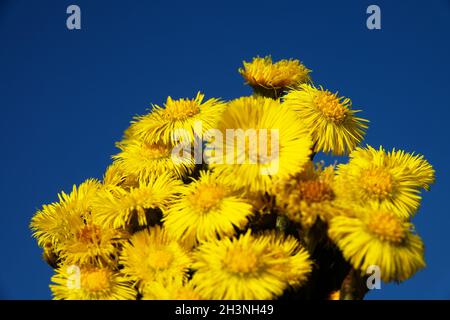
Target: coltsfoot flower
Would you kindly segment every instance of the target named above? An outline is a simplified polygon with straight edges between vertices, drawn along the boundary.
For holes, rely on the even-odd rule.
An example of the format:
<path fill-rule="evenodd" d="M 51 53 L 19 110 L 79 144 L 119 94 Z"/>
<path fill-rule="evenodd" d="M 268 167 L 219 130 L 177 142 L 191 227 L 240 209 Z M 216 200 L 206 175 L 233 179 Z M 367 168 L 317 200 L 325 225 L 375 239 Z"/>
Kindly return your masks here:
<path fill-rule="evenodd" d="M 361 271 L 362 274 L 366 274 L 368 267 L 374 265 L 379 267 L 381 271 L 381 279 L 386 282 L 395 281 L 403 281 L 409 278 L 419 270 L 425 267 L 424 256 L 424 246 L 420 237 L 412 232 L 412 223 L 403 220 L 396 215 L 388 211 L 361 208 L 356 217 L 340 216 L 332 218 L 329 224 L 329 229 L 328 234 L 341 250 L 345 258 L 350 261 L 354 268 Z"/>
<path fill-rule="evenodd" d="M 179 280 L 180 279 L 174 280 L 173 279 L 168 281 L 162 282 L 154 281 L 148 283 L 143 290 L 143 300 L 201 300 L 203 299 L 198 289 L 190 282 Z"/>
<path fill-rule="evenodd" d="M 92 199 L 101 187 L 101 183 L 94 179 L 89 179 L 78 186 L 74 185 L 71 192 L 68 194 L 62 192 L 58 195 L 59 201 L 46 205 L 34 215 L 31 221 L 30 226 L 33 232 L 33 236 L 37 239 L 39 246 L 43 247 L 47 245 L 51 245 L 55 247 L 60 243 L 67 239 L 67 234 L 71 228 L 71 221 L 75 220 L 78 221 L 89 215 L 92 208 Z"/>
<path fill-rule="evenodd" d="M 176 144 L 180 142 L 189 143 L 193 143 L 196 136 L 202 136 L 204 132 L 212 128 L 215 128 L 226 105 L 221 100 L 214 98 L 204 101 L 204 94 L 199 92 L 194 99 L 190 99 L 184 98 L 175 100 L 169 97 L 163 107 L 156 105 L 152 105 L 152 110 L 149 114 L 135 118 L 135 119 L 127 133 L 132 137 L 150 143 L 157 143 L 161 141 L 166 144 Z M 201 122 L 201 126 L 197 125 Z"/>
<path fill-rule="evenodd" d="M 406 218 L 411 217 L 419 207 L 421 198 L 420 193 L 421 189 L 428 189 L 430 185 L 434 180 L 434 171 L 430 164 L 420 155 L 413 155 L 400 150 L 395 150 L 387 152 L 381 147 L 377 150 L 369 146 L 365 148 L 358 148 L 351 153 L 349 162 L 338 166 L 336 181 L 343 197 L 347 197 L 350 201 L 363 204 L 370 203 L 374 203 L 386 210 L 394 213 L 401 217 Z"/>
<path fill-rule="evenodd" d="M 213 239 L 217 236 L 231 236 L 235 234 L 237 228 L 243 228 L 248 221 L 248 217 L 252 214 L 252 207 L 246 199 L 242 197 L 242 192 L 234 188 L 232 182 L 225 177 L 221 178 L 218 174 L 202 171 L 198 180 L 194 180 L 183 189 L 179 198 L 172 202 L 172 203 L 165 212 L 163 222 L 169 233 L 174 237 L 183 241 L 190 239 L 198 241 L 205 241 Z"/>
<path fill-rule="evenodd" d="M 126 189 L 119 187 L 104 189 L 98 192 L 93 201 L 93 205 L 92 209 L 94 221 L 101 225 L 117 228 L 124 228 L 131 225 L 134 221 L 140 226 L 145 226 L 148 222 L 148 215 L 150 210 L 165 210 L 170 202 L 174 199 L 179 191 L 182 184 L 180 180 L 176 179 L 169 173 L 164 173 L 160 175 L 153 174 L 147 177 L 147 182 L 141 182 L 137 188 L 133 187 Z"/>
<path fill-rule="evenodd" d="M 119 273 L 107 267 L 100 267 L 90 266 L 80 267 L 73 265 L 64 265 L 57 269 L 55 274 L 51 279 L 53 284 L 49 285 L 55 300 L 130 300 L 135 299 L 137 294 L 136 290 L 131 287 L 131 283 Z"/>
<path fill-rule="evenodd" d="M 277 205 L 281 210 L 281 212 L 285 213 L 289 219 L 300 224 L 305 228 L 310 228 L 315 222 L 318 217 L 325 221 L 329 220 L 332 216 L 337 214 L 341 211 L 334 187 L 334 167 L 330 166 L 323 168 L 320 164 L 315 168 L 312 162 L 304 166 L 305 170 L 294 175 L 278 180 L 274 186 L 273 194 L 276 199 Z"/>
<path fill-rule="evenodd" d="M 251 192 L 268 192 L 272 187 L 274 179 L 294 174 L 302 170 L 305 163 L 310 160 L 311 148 L 311 139 L 306 130 L 294 113 L 276 100 L 262 97 L 243 97 L 230 102 L 218 127 L 225 137 L 231 133 L 235 134 L 234 138 L 224 139 L 224 143 L 210 142 L 206 147 L 214 149 L 214 154 L 209 154 L 205 152 L 209 158 L 210 167 L 223 176 L 230 177 L 237 188 L 244 188 Z"/>
<path fill-rule="evenodd" d="M 335 155 L 343 155 L 347 154 L 355 148 L 362 140 L 365 132 L 367 120 L 354 116 L 360 110 L 353 110 L 351 100 L 348 98 L 338 96 L 338 95 L 322 88 L 317 88 L 309 84 L 303 84 L 296 89 L 289 91 L 284 98 L 283 104 L 287 106 L 296 112 L 303 126 L 307 127 L 312 137 L 315 151 L 331 152 Z"/>
<path fill-rule="evenodd" d="M 244 67 L 239 69 L 239 72 L 250 86 L 254 89 L 256 93 L 264 92 L 264 95 L 270 95 L 274 97 L 279 97 L 283 90 L 287 89 L 289 87 L 297 86 L 303 83 L 310 81 L 310 70 L 305 67 L 299 60 L 290 59 L 290 60 L 283 59 L 274 63 L 269 55 L 263 58 L 259 57 L 253 58 L 252 62 L 243 62 Z"/>
<path fill-rule="evenodd" d="M 176 241 L 168 237 L 166 230 L 158 226 L 157 226 L 135 233 L 131 238 L 129 243 L 125 245 L 121 256 L 120 261 L 123 266 L 122 272 L 142 290 L 154 281 L 167 281 L 176 280 L 184 281 L 187 276 L 187 272 L 191 265 L 191 259 L 187 251 Z"/>
<path fill-rule="evenodd" d="M 195 166 L 194 159 L 190 154 L 177 154 L 173 156 L 173 152 L 175 145 L 160 142 L 152 143 L 137 139 L 127 139 L 117 144 L 121 151 L 113 157 L 124 175 L 137 177 L 138 181 L 144 181 L 148 180 L 149 176 L 156 174 L 162 174 L 167 172 L 180 178 L 191 172 Z"/>
<path fill-rule="evenodd" d="M 308 255 L 302 251 L 297 251 L 296 243 L 285 243 L 281 240 L 272 236 L 263 236 L 255 237 L 248 232 L 238 238 L 226 238 L 203 243 L 194 254 L 193 268 L 195 272 L 192 281 L 205 298 L 212 299 L 272 299 L 280 296 L 289 285 L 304 281 L 305 275 L 310 271 L 310 263 L 307 259 Z M 293 269 L 288 269 L 296 263 L 303 263 Z M 288 238 L 288 242 L 293 241 Z"/>

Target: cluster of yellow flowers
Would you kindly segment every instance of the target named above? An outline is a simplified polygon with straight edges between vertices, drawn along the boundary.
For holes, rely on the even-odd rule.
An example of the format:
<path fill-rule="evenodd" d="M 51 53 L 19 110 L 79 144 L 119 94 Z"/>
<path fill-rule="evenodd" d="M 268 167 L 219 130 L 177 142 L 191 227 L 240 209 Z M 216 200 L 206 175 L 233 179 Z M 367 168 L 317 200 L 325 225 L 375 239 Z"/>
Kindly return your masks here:
<path fill-rule="evenodd" d="M 31 227 L 46 260 L 56 270 L 50 286 L 55 299 L 271 299 L 293 296 L 307 298 L 347 298 L 344 283 L 350 275 L 363 282 L 368 266 L 379 266 L 382 281 L 403 281 L 425 266 L 423 244 L 410 221 L 420 204 L 422 190 L 428 190 L 434 179 L 434 169 L 422 156 L 398 150 L 387 151 L 382 147 L 361 146 L 368 121 L 357 116 L 350 99 L 313 85 L 309 70 L 297 60 L 272 61 L 270 57 L 256 57 L 238 70 L 255 94 L 227 102 L 213 98 L 205 101 L 202 93 L 191 99 L 168 99 L 163 106 L 154 105 L 148 114 L 135 118 L 117 146 L 120 150 L 100 180 L 88 179 L 68 193 L 61 192 L 58 202 L 43 206 L 32 219 Z M 348 163 L 326 166 L 313 160 L 317 152 L 349 157 Z M 244 132 L 244 143 L 236 148 L 237 135 L 225 141 L 211 131 L 227 136 L 231 130 Z M 333 271 L 331 285 L 319 277 Z M 263 139 L 261 133 L 277 132 L 271 139 Z M 204 147 L 205 151 L 198 160 L 193 154 Z M 256 159 L 250 159 L 253 146 L 258 151 Z M 174 158 L 174 152 L 181 143 L 183 149 Z M 327 286 L 319 291 L 315 286 Z"/>

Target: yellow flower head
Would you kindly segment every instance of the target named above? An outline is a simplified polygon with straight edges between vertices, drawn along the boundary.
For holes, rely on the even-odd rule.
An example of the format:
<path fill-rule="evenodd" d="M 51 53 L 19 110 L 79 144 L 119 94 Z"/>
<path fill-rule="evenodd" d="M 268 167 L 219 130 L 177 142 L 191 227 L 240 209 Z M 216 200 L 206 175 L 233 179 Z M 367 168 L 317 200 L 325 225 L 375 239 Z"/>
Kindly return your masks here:
<path fill-rule="evenodd" d="M 46 254 L 54 254 L 66 264 L 74 264 L 78 265 L 93 264 L 108 264 L 117 254 L 117 244 L 124 239 L 125 235 L 121 232 L 98 225 L 92 222 L 91 213 L 94 199 L 101 189 L 101 184 L 95 180 L 90 179 L 82 183 L 78 188 L 74 186 L 72 191 L 69 195 L 62 192 L 59 196 L 60 202 L 47 205 L 33 217 L 31 224 L 40 245 L 46 249 Z"/>
<path fill-rule="evenodd" d="M 312 162 L 305 166 L 305 170 L 301 172 L 283 179 L 278 180 L 274 186 L 273 194 L 275 195 L 277 206 L 287 215 L 289 219 L 300 224 L 307 229 L 312 226 L 318 217 L 325 221 L 329 219 L 332 215 L 337 214 L 339 210 L 336 200 L 336 194 L 334 190 L 334 167 L 330 166 L 323 168 L 319 164 L 316 169 Z"/>
<path fill-rule="evenodd" d="M 240 68 L 239 72 L 244 78 L 246 82 L 254 88 L 257 92 L 261 90 L 271 90 L 277 96 L 281 90 L 307 82 L 310 80 L 310 70 L 301 64 L 299 60 L 283 60 L 273 63 L 270 55 L 263 58 L 259 57 L 253 58 L 252 62 L 243 62 L 244 68 Z"/>
<path fill-rule="evenodd" d="M 301 171 L 304 164 L 308 162 L 311 151 L 311 139 L 299 120 L 292 111 L 280 104 L 277 100 L 261 97 L 243 97 L 230 102 L 218 127 L 223 137 L 222 141 L 216 137 L 208 142 L 205 152 L 211 167 L 223 176 L 231 177 L 236 187 L 245 188 L 251 192 L 266 192 L 270 190 L 274 179 L 287 176 Z"/>
<path fill-rule="evenodd" d="M 141 226 L 147 225 L 148 221 L 148 210 L 155 209 L 165 210 L 168 204 L 175 198 L 176 194 L 180 191 L 181 181 L 172 177 L 169 173 L 165 173 L 160 175 L 150 175 L 145 183 L 141 182 L 137 188 L 132 187 L 127 190 L 120 187 L 105 189 L 100 191 L 93 200 L 93 217 L 95 222 L 101 225 L 117 228 L 122 228 L 130 225 L 134 222 Z"/>
<path fill-rule="evenodd" d="M 204 95 L 199 92 L 194 99 L 183 99 L 174 100 L 169 96 L 163 108 L 154 104 L 151 113 L 136 118 L 126 134 L 136 137 L 149 143 L 156 143 L 160 141 L 167 144 L 170 143 L 175 144 L 181 141 L 188 143 L 194 142 L 195 136 L 201 136 L 205 131 L 215 127 L 226 105 L 218 99 L 213 98 L 203 102 Z"/>
<path fill-rule="evenodd" d="M 342 164 L 338 166 L 336 181 L 343 196 L 348 198 L 352 201 L 364 204 L 368 202 L 378 204 L 384 209 L 393 212 L 401 217 L 407 218 L 414 214 L 420 204 L 420 192 L 422 188 L 428 189 L 430 184 L 434 181 L 434 171 L 431 165 L 420 155 L 414 155 L 398 150 L 387 152 L 381 147 L 377 150 L 369 146 L 366 148 L 357 148 L 350 156 L 350 160 L 348 164 Z"/>
<path fill-rule="evenodd" d="M 101 226 L 90 221 L 91 219 L 86 220 L 73 218 L 67 234 L 67 239 L 57 247 L 59 255 L 66 265 L 105 265 L 113 264 L 118 257 L 118 251 L 119 245 L 128 239 L 125 232 L 114 229 Z"/>
<path fill-rule="evenodd" d="M 275 266 L 281 271 L 289 285 L 296 287 L 300 287 L 307 281 L 308 277 L 312 270 L 312 262 L 309 253 L 303 248 L 301 246 L 297 239 L 291 236 L 284 236 L 275 232 L 271 232 L 264 235 L 270 239 L 268 250 L 272 253 L 272 257 L 280 259 L 282 262 Z"/>
<path fill-rule="evenodd" d="M 191 238 L 195 240 L 202 241 L 216 238 L 216 236 L 229 236 L 235 234 L 235 227 L 240 228 L 244 227 L 247 222 L 247 218 L 252 212 L 252 206 L 245 200 L 226 178 L 221 178 L 216 174 L 205 171 L 200 171 L 200 178 L 187 185 L 182 192 L 180 197 L 173 203 L 169 207 L 165 213 L 164 224 L 170 234 L 177 239 L 185 240 Z"/>
<path fill-rule="evenodd" d="M 73 210 L 78 212 L 82 215 L 89 213 L 91 209 L 93 197 L 101 187 L 101 183 L 95 179 L 88 179 L 80 184 L 78 188 L 74 185 L 71 193 L 67 194 L 63 192 L 59 196 L 60 203 L 64 205 L 65 209 L 69 210 Z"/>
<path fill-rule="evenodd" d="M 132 175 L 126 175 L 119 162 L 116 161 L 109 165 L 106 170 L 103 179 L 103 186 L 106 188 L 119 186 L 123 188 L 136 187 L 139 185 L 138 178 Z"/>
<path fill-rule="evenodd" d="M 30 224 L 30 227 L 33 232 L 33 236 L 37 239 L 38 245 L 43 248 L 47 246 L 52 247 L 63 241 L 66 236 L 66 232 L 69 228 L 67 215 L 74 214 L 73 211 L 66 211 L 60 203 L 52 203 L 47 205 L 43 205 L 42 209 L 37 212 L 33 217 Z"/>
<path fill-rule="evenodd" d="M 266 236 L 254 237 L 249 232 L 236 239 L 225 238 L 203 243 L 194 254 L 194 262 L 193 267 L 196 271 L 191 281 L 207 299 L 229 299 L 233 300 L 240 299 L 270 299 L 280 296 L 289 284 L 288 275 L 283 272 L 287 269 L 279 267 L 281 263 L 288 263 L 289 259 L 283 254 L 277 254 L 271 245 L 271 238 Z"/>
<path fill-rule="evenodd" d="M 124 267 L 122 271 L 125 275 L 138 284 L 141 290 L 150 284 L 154 281 L 184 280 L 186 278 L 188 269 L 191 264 L 191 259 L 185 249 L 177 242 L 168 237 L 166 231 L 162 228 L 158 226 L 149 229 L 137 232 L 131 238 L 130 243 L 126 244 L 123 249 L 120 261 Z"/>
<path fill-rule="evenodd" d="M 150 175 L 168 172 L 178 177 L 182 177 L 193 170 L 195 165 L 194 158 L 190 155 L 182 154 L 173 152 L 175 145 L 167 144 L 161 142 L 155 143 L 146 142 L 138 139 L 130 139 L 119 143 L 118 146 L 122 151 L 113 157 L 119 165 L 119 169 L 126 175 L 137 177 L 139 181 L 146 181 Z"/>
<path fill-rule="evenodd" d="M 51 279 L 54 284 L 49 285 L 55 300 L 132 300 L 136 298 L 136 291 L 130 285 L 129 281 L 118 273 L 106 267 L 98 267 L 90 266 L 80 267 L 73 265 L 64 265 L 57 269 L 55 274 Z"/>
<path fill-rule="evenodd" d="M 71 193 L 69 194 L 62 192 L 58 195 L 59 201 L 48 205 L 43 205 L 43 208 L 36 213 L 31 220 L 30 227 L 34 231 L 33 235 L 38 241 L 38 245 L 42 247 L 48 244 L 55 246 L 67 238 L 67 232 L 71 229 L 70 222 L 73 219 L 81 219 L 89 214 L 91 210 L 92 199 L 101 186 L 99 181 L 92 179 L 88 179 L 77 187 L 74 185 Z"/>
<path fill-rule="evenodd" d="M 425 266 L 424 257 L 424 247 L 421 238 L 411 232 L 412 224 L 403 220 L 391 212 L 371 208 L 369 209 L 360 209 L 358 217 L 337 216 L 331 219 L 328 232 L 330 237 L 337 245 L 343 253 L 344 257 L 352 264 L 355 269 L 359 269 L 362 274 L 366 274 L 368 268 L 373 265 L 379 267 L 381 272 L 381 279 L 386 282 L 395 281 L 403 281 L 409 278 L 416 272 Z"/>
<path fill-rule="evenodd" d="M 351 110 L 351 99 L 342 97 L 321 88 L 317 88 L 308 84 L 303 84 L 298 89 L 290 91 L 284 98 L 284 104 L 296 112 L 302 123 L 310 131 L 315 147 L 315 151 L 331 152 L 335 155 L 343 155 L 347 154 L 355 148 L 363 139 L 364 131 L 367 127 L 365 119 L 354 117 L 359 110 Z"/>
<path fill-rule="evenodd" d="M 170 280 L 165 282 L 151 281 L 143 290 L 143 300 L 202 300 L 201 295 L 197 288 L 192 285 L 192 283 L 180 280 Z"/>

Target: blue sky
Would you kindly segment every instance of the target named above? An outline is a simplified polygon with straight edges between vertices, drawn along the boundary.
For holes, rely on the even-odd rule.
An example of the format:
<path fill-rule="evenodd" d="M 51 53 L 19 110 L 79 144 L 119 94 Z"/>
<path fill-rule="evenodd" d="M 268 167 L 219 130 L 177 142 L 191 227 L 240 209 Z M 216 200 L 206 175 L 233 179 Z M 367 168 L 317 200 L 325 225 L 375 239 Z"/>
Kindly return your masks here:
<path fill-rule="evenodd" d="M 450 183 L 448 164 L 449 155 L 450 23 L 450 0 L 414 1 L 263 1 L 140 1 L 44 0 L 40 1 L 0 0 L 0 112 L 1 144 L 0 169 L 1 220 L 0 299 L 50 299 L 48 285 L 52 271 L 41 259 L 41 251 L 31 237 L 28 226 L 31 216 L 42 204 L 55 201 L 57 193 L 90 177 L 100 177 L 116 150 L 114 146 L 133 115 L 144 113 L 151 103 L 162 103 L 167 96 L 191 97 L 200 89 L 209 97 L 232 98 L 250 93 L 237 72 L 243 60 L 270 53 L 275 59 L 298 58 L 312 69 L 315 82 L 352 98 L 354 105 L 364 110 L 362 115 L 371 120 L 366 142 L 374 146 L 394 147 L 425 154 L 437 171 L 437 182 L 424 197 L 422 206 L 414 222 L 426 245 L 427 268 L 400 285 L 383 285 L 382 289 L 368 293 L 369 299 L 450 299 L 449 241 L 450 213 L 447 205 Z M 79 5 L 82 12 L 82 30 L 69 32 L 66 27 L 66 7 L 71 4 Z M 371 4 L 380 5 L 382 15 L 382 30 L 371 31 L 366 28 L 366 7 Z"/>

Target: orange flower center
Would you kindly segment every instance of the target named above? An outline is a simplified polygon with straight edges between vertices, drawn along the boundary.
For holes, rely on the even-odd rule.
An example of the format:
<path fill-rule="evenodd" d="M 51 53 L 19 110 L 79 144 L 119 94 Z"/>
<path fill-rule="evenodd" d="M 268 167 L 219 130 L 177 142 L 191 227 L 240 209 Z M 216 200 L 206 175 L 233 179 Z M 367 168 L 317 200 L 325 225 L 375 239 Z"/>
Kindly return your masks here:
<path fill-rule="evenodd" d="M 192 204 L 196 207 L 202 212 L 207 212 L 212 209 L 218 206 L 223 199 L 227 194 L 227 190 L 223 186 L 211 184 L 206 185 L 200 185 L 195 193 L 190 196 L 190 200 Z"/>
<path fill-rule="evenodd" d="M 319 91 L 317 95 L 314 97 L 313 102 L 326 118 L 332 122 L 341 123 L 345 120 L 348 110 L 346 106 L 337 95 L 332 93 L 328 91 Z"/>
<path fill-rule="evenodd" d="M 81 284 L 82 288 L 92 292 L 108 290 L 111 286 L 111 272 L 106 269 L 96 269 L 87 271 L 82 270 L 81 275 Z"/>
<path fill-rule="evenodd" d="M 80 242 L 91 244 L 95 244 L 100 242 L 101 236 L 101 230 L 99 226 L 92 224 L 89 225 L 86 225 L 81 228 L 82 229 L 78 231 L 77 237 Z"/>
<path fill-rule="evenodd" d="M 146 158 L 153 159 L 159 159 L 167 157 L 170 153 L 171 151 L 169 147 L 169 146 L 159 143 L 145 143 L 144 146 L 144 154 Z"/>
<path fill-rule="evenodd" d="M 163 248 L 165 249 L 160 249 L 154 250 L 149 253 L 147 257 L 149 264 L 152 268 L 160 270 L 169 268 L 173 260 L 173 254 L 167 249 L 169 248 Z"/>
<path fill-rule="evenodd" d="M 305 181 L 301 181 L 299 187 L 300 191 L 300 195 L 302 199 L 309 203 L 321 202 L 331 200 L 334 198 L 334 193 L 330 186 L 326 182 L 318 180 L 309 180 Z"/>
<path fill-rule="evenodd" d="M 260 267 L 260 263 L 256 254 L 252 251 L 248 249 L 243 248 L 240 246 L 230 248 L 227 252 L 223 261 L 224 264 L 228 270 L 234 273 L 243 274 L 247 274 L 258 271 L 259 267 Z"/>
<path fill-rule="evenodd" d="M 362 186 L 364 190 L 374 197 L 379 199 L 383 199 L 391 195 L 393 188 L 393 181 L 392 177 L 390 173 L 380 168 L 374 168 L 364 171 L 361 178 Z"/>
<path fill-rule="evenodd" d="M 379 239 L 393 243 L 398 244 L 402 242 L 406 236 L 407 229 L 402 221 L 398 217 L 391 213 L 377 213 L 368 220 L 367 226 L 370 232 L 378 237 Z"/>

